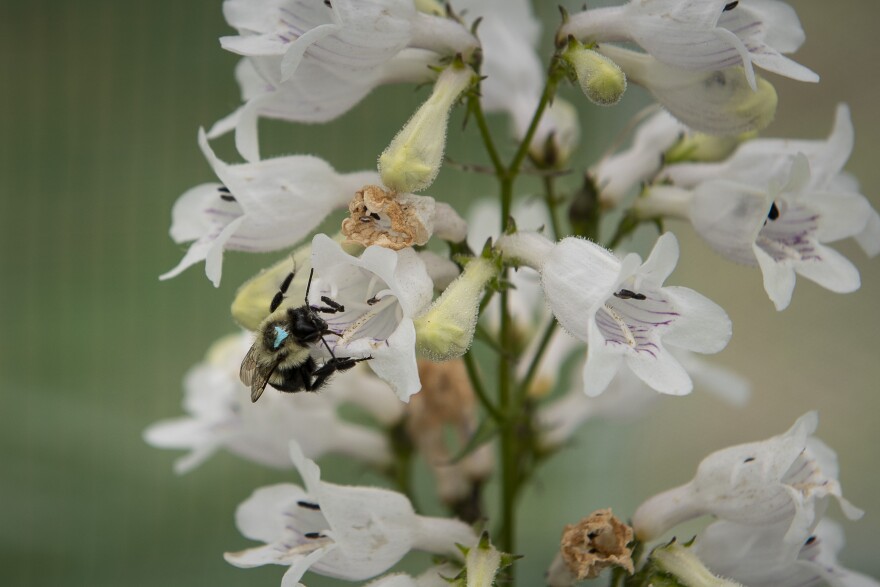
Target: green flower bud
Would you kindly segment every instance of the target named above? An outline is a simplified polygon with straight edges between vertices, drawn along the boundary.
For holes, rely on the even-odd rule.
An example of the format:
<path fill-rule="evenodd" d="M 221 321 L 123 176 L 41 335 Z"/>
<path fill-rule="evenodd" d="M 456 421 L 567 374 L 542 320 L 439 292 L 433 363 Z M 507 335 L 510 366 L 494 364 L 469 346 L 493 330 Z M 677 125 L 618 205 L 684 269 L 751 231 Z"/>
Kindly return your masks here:
<path fill-rule="evenodd" d="M 757 136 L 757 131 L 750 131 L 738 135 L 730 136 L 717 136 L 697 132 L 686 134 L 664 153 L 664 161 L 667 165 L 686 162 L 716 162 L 723 161 L 733 153 L 740 144 Z"/>
<path fill-rule="evenodd" d="M 617 64 L 609 58 L 587 47 L 573 38 L 562 55 L 563 59 L 573 68 L 582 90 L 588 99 L 597 105 L 608 106 L 616 105 L 624 94 L 627 85 L 626 76 Z"/>
<path fill-rule="evenodd" d="M 693 552 L 686 546 L 680 545 L 674 540 L 665 546 L 656 548 L 651 555 L 651 561 L 661 570 L 674 576 L 684 587 L 743 587 L 738 583 L 718 577 L 711 573 Z"/>
<path fill-rule="evenodd" d="M 435 361 L 442 361 L 461 356 L 468 350 L 472 341 L 478 316 L 479 306 L 484 289 L 489 281 L 497 276 L 499 271 L 494 260 L 483 258 L 475 258 L 467 264 L 463 273 L 449 285 L 440 297 L 436 299 L 428 310 L 414 320 L 417 334 L 416 347 L 419 353 Z"/>
<path fill-rule="evenodd" d="M 471 68 L 460 61 L 456 61 L 442 72 L 435 83 L 433 93 L 398 133 L 379 158 L 378 165 L 381 178 L 386 187 L 395 192 L 403 193 L 421 191 L 430 186 L 439 172 L 445 148 L 446 132 L 450 110 L 460 96 L 473 82 L 476 76 Z"/>

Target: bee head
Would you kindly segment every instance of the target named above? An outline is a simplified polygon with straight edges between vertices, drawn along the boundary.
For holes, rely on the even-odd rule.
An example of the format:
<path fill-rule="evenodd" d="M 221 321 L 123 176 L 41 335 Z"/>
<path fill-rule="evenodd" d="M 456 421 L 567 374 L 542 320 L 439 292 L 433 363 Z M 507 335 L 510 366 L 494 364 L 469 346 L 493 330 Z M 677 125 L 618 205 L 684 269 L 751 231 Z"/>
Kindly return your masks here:
<path fill-rule="evenodd" d="M 298 308 L 292 308 L 288 309 L 288 318 L 286 332 L 293 337 L 297 342 L 305 344 L 314 343 L 320 340 L 321 336 L 327 329 L 327 325 L 325 321 L 307 306 L 303 306 Z"/>

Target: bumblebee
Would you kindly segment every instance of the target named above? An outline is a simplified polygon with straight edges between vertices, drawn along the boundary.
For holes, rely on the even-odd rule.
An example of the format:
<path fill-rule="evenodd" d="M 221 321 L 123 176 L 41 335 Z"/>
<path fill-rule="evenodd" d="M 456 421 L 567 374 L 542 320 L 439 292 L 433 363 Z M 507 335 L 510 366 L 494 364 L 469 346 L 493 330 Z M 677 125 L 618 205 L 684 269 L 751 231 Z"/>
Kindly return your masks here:
<path fill-rule="evenodd" d="M 323 337 L 332 333 L 319 313 L 331 313 L 344 312 L 346 308 L 325 296 L 320 297 L 325 306 L 311 306 L 307 299 L 314 271 L 310 272 L 304 304 L 298 307 L 291 307 L 278 311 L 295 274 L 295 268 L 285 278 L 270 303 L 269 310 L 270 314 L 259 327 L 255 342 L 244 357 L 240 369 L 240 380 L 251 389 L 251 398 L 254 403 L 260 398 L 267 384 L 283 392 L 317 391 L 325 384 L 333 373 L 350 369 L 357 363 L 370 358 L 337 358 Z M 332 357 L 319 367 L 312 355 L 310 346 L 322 342 Z"/>

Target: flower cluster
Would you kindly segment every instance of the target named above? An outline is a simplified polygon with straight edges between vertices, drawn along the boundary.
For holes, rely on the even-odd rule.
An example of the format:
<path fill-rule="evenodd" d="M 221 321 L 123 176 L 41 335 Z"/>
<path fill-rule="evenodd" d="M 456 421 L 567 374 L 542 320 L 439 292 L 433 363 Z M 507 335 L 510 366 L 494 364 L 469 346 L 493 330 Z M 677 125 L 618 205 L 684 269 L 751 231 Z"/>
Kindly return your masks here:
<path fill-rule="evenodd" d="M 243 535 L 262 544 L 225 556 L 235 566 L 287 565 L 281 585 L 296 587 L 307 572 L 382 587 L 453 585 L 476 587 L 513 583 L 517 498 L 542 463 L 593 418 L 645 417 L 660 396 L 684 396 L 700 386 L 737 406 L 746 401 L 752 386 L 739 375 L 695 356 L 722 352 L 733 335 L 732 321 L 718 303 L 670 278 L 683 253 L 666 219 L 686 219 L 713 250 L 729 260 L 760 268 L 767 293 L 779 311 L 790 305 L 797 273 L 838 294 L 861 286 L 856 266 L 825 244 L 853 236 L 870 257 L 880 252 L 880 217 L 844 169 L 855 139 L 849 111 L 841 104 L 827 141 L 757 138 L 774 117 L 780 99 L 758 69 L 805 82 L 818 82 L 817 74 L 788 57 L 805 41 L 795 10 L 781 0 L 630 0 L 624 4 L 562 13 L 546 67 L 537 50 L 542 29 L 527 0 L 274 0 L 224 0 L 222 13 L 236 34 L 220 38 L 221 47 L 242 57 L 235 71 L 244 104 L 198 135 L 198 143 L 219 181 L 186 190 L 172 210 L 171 237 L 190 248 L 165 280 L 202 261 L 211 283 L 220 284 L 224 250 L 286 254 L 238 288 L 231 316 L 245 331 L 218 341 L 185 379 L 185 418 L 159 422 L 144 433 L 153 446 L 190 450 L 174 467 L 188 472 L 221 448 L 263 465 L 297 469 L 303 485 L 287 483 L 257 489 L 238 509 L 235 522 Z M 713 453 L 702 462 L 693 481 L 648 499 L 625 524 L 603 508 L 564 529 L 559 556 L 549 566 L 548 583 L 563 586 L 613 568 L 619 584 L 746 585 L 877 584 L 836 564 L 842 531 L 823 515 L 832 496 L 851 520 L 862 514 L 842 497 L 834 451 L 813 437 L 818 416 L 809 412 L 782 436 Z M 318 124 L 337 119 L 383 83 L 430 85 L 427 97 L 377 153 L 368 153 L 360 171 L 342 172 L 312 154 L 261 159 L 259 119 Z M 485 146 L 487 162 L 459 165 L 465 171 L 488 172 L 498 180 L 499 198 L 475 200 L 467 214 L 433 182 L 448 168 L 446 135 L 457 110 L 466 111 L 467 131 Z M 578 159 L 579 108 L 620 104 L 632 85 L 642 87 L 658 102 L 629 125 L 630 146 L 615 142 L 597 162 Z M 323 481 L 316 460 L 331 452 L 373 468 L 397 488 L 345 486 Z M 424 459 L 450 517 L 426 517 L 415 512 L 414 460 Z M 682 522 L 706 514 L 717 518 L 690 543 L 643 548 Z M 413 549 L 435 554 L 435 564 L 415 578 L 392 568 Z M 222 162 L 210 144 L 232 130 L 241 163 Z M 528 197 L 516 180 L 529 174 L 542 179 L 543 195 Z M 507 116 L 512 137 L 495 137 L 487 116 Z M 639 227 L 657 227 L 650 251 L 631 238 Z M 498 469 L 497 507 L 486 508 L 486 483 Z M 585 98 L 578 107 L 560 97 L 569 81 Z M 339 219 L 339 232 L 315 233 L 328 218 Z M 572 168 L 582 172 L 576 186 L 569 183 Z"/>

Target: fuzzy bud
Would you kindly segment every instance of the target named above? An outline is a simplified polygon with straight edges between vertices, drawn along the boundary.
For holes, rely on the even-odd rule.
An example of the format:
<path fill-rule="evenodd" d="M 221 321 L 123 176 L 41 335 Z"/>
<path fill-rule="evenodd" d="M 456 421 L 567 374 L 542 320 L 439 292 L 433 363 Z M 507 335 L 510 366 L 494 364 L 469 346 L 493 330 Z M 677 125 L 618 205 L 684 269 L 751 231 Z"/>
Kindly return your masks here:
<path fill-rule="evenodd" d="M 718 577 L 711 573 L 690 548 L 679 544 L 674 540 L 665 546 L 656 548 L 651 555 L 651 561 L 662 571 L 673 575 L 683 587 L 743 587 L 738 583 Z"/>
<path fill-rule="evenodd" d="M 493 259 L 477 258 L 470 261 L 463 272 L 442 294 L 425 313 L 415 319 L 417 337 L 416 346 L 418 352 L 435 361 L 443 361 L 461 356 L 466 352 L 472 341 L 478 316 L 479 306 L 484 289 L 489 281 L 498 275 L 499 270 Z"/>
<path fill-rule="evenodd" d="M 625 91 L 627 85 L 626 76 L 617 64 L 609 58 L 585 46 L 572 38 L 562 57 L 573 69 L 583 92 L 589 100 L 598 105 L 605 106 L 612 106 L 619 102 Z"/>
<path fill-rule="evenodd" d="M 478 543 L 470 548 L 458 546 L 465 556 L 466 567 L 455 579 L 454 585 L 462 585 L 468 587 L 490 587 L 496 585 L 495 581 L 498 571 L 509 566 L 519 557 L 499 551 L 491 544 L 488 533 L 484 531 L 481 535 Z"/>
<path fill-rule="evenodd" d="M 729 136 L 718 136 L 701 133 L 686 133 L 664 153 L 663 160 L 666 165 L 688 162 L 717 162 L 725 160 L 738 148 L 740 144 L 757 136 L 757 131 L 750 131 L 739 135 Z"/>
<path fill-rule="evenodd" d="M 415 113 L 395 137 L 379 158 L 378 165 L 382 181 L 391 190 L 397 192 L 414 192 L 424 190 L 432 184 L 438 173 L 443 160 L 449 112 L 459 97 L 473 82 L 475 75 L 472 69 L 457 60 L 442 72 L 435 83 L 432 95 Z"/>

